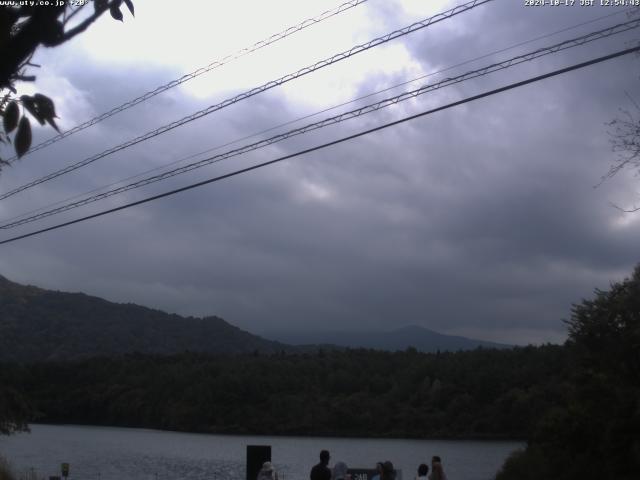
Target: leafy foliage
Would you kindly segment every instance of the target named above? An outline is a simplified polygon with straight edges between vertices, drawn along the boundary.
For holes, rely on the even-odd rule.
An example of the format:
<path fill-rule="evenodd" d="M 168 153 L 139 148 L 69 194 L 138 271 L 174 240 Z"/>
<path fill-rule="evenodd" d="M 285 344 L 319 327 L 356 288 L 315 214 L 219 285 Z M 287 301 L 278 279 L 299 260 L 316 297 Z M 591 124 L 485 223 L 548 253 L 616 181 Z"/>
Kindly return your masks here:
<path fill-rule="evenodd" d="M 18 123 L 19 115 L 19 111 L 17 103 L 15 101 L 11 101 L 7 106 L 4 113 L 4 118 L 3 122 L 4 128 L 6 133 L 9 133 L 15 129 Z"/>
<path fill-rule="evenodd" d="M 18 129 L 15 138 L 15 148 L 17 156 L 20 157 L 24 155 L 27 151 L 31 145 L 32 137 L 31 129 L 29 119 L 23 116 L 19 122 Z"/>
<path fill-rule="evenodd" d="M 513 453 L 508 457 L 503 466 L 496 476 L 496 480 L 507 480 L 511 479 L 526 480 L 538 480 L 548 478 L 554 478 L 553 474 L 548 468 L 545 456 L 539 447 L 534 446 L 530 446 L 525 450 L 519 450 Z"/>
<path fill-rule="evenodd" d="M 16 477 L 11 467 L 8 462 L 4 457 L 0 456 L 0 480 L 15 480 Z"/>
<path fill-rule="evenodd" d="M 24 395 L 20 393 L 14 388 L 7 386 L 6 380 L 2 381 L 3 387 L 0 391 L 0 434 L 6 435 L 21 431 L 28 431 L 28 422 L 34 420 L 37 416 L 31 404 L 25 399 Z"/>
<path fill-rule="evenodd" d="M 536 462 L 538 471 L 552 472 L 556 479 L 600 479 L 604 478 L 635 479 L 640 471 L 640 265 L 634 269 L 632 277 L 614 285 L 607 291 L 596 290 L 594 298 L 575 305 L 569 322 L 568 359 L 570 363 L 570 388 L 563 402 L 547 412 L 537 424 L 526 451 L 506 464 L 500 480 L 521 479 L 520 472 Z"/>
<path fill-rule="evenodd" d="M 19 4 L 0 6 L 0 95 L 0 116 L 4 117 L 0 131 L 0 143 L 11 143 L 10 134 L 17 128 L 13 141 L 16 155 L 20 159 L 31 147 L 31 126 L 26 111 L 41 125 L 48 124 L 58 131 L 54 118 L 57 118 L 53 101 L 48 97 L 39 93 L 32 96 L 24 95 L 17 98 L 16 83 L 20 81 L 34 81 L 36 76 L 26 74 L 29 67 L 38 67 L 30 62 L 34 53 L 39 46 L 54 47 L 62 44 L 84 31 L 108 9 L 112 17 L 118 20 L 123 21 L 121 7 L 123 0 L 96 0 L 93 12 L 78 22 L 76 15 L 92 2 L 57 2 L 61 5 L 35 6 Z M 134 15 L 134 8 L 131 0 L 124 0 L 129 11 Z M 0 158 L 0 166 L 9 162 Z"/>

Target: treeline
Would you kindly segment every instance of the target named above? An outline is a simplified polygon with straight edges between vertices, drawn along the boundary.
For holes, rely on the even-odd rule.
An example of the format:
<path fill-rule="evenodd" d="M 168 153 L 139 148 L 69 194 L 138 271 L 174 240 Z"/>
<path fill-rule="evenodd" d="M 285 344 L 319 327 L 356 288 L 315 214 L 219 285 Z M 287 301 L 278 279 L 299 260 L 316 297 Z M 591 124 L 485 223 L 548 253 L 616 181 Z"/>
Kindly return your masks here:
<path fill-rule="evenodd" d="M 171 356 L 133 355 L 116 358 L 98 358 L 72 362 L 23 365 L 7 364 L 0 366 L 0 381 L 22 393 L 37 412 L 41 422 L 129 426 L 200 432 L 272 434 L 423 437 L 498 437 L 525 438 L 531 433 L 536 420 L 546 411 L 562 402 L 567 388 L 566 348 L 549 345 L 505 350 L 482 349 L 453 353 L 423 354 L 412 349 L 395 353 L 369 350 L 321 351 L 315 354 L 291 354 L 220 356 L 187 353 Z"/>

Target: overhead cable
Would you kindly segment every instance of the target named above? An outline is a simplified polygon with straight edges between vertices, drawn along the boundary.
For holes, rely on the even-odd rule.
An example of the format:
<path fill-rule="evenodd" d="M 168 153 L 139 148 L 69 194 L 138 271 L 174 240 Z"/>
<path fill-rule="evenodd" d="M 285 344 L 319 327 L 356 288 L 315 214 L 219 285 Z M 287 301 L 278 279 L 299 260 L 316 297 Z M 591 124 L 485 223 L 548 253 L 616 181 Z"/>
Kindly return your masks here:
<path fill-rule="evenodd" d="M 369 129 L 306 149 L 268 161 L 195 183 L 150 197 L 123 205 L 35 231 L 0 241 L 0 245 L 5 244 L 51 231 L 82 222 L 163 198 L 219 181 L 280 162 L 359 138 L 372 133 L 441 111 L 487 97 L 572 71 L 632 53 L 640 51 L 640 45 L 556 70 L 548 73 L 517 82 L 454 102 Z"/>
<path fill-rule="evenodd" d="M 369 0 L 351 0 L 331 10 L 326 11 L 312 18 L 307 19 L 299 23 L 256 43 L 251 46 L 243 48 L 218 60 L 212 62 L 165 84 L 158 87 L 93 118 L 87 121 L 31 147 L 27 154 L 42 149 L 55 143 L 66 137 L 90 127 L 106 119 L 130 108 L 168 90 L 249 54 L 274 43 L 298 32 L 368 1 Z M 7 161 L 16 161 L 17 155 Z"/>
<path fill-rule="evenodd" d="M 6 223 L 29 216 L 38 212 L 42 212 L 55 206 L 70 202 L 74 200 L 149 174 L 206 154 L 279 129 L 339 108 L 398 88 L 451 70 L 513 49 L 522 46 L 566 32 L 610 17 L 627 13 L 633 9 L 623 10 L 613 12 L 536 37 L 466 60 L 388 87 L 352 99 L 279 124 L 209 148 L 203 151 L 191 154 L 176 160 L 152 168 L 113 182 L 67 198 L 15 215 L 4 220 Z"/>
<path fill-rule="evenodd" d="M 464 4 L 459 5 L 451 9 L 382 36 L 338 54 L 275 80 L 269 82 L 204 109 L 116 146 L 57 171 L 51 173 L 0 195 L 0 200 L 5 199 L 18 193 L 83 167 L 109 155 L 167 132 L 178 127 L 203 117 L 228 106 L 313 72 L 395 39 L 409 34 L 494 0 L 473 0 Z"/>
<path fill-rule="evenodd" d="M 334 116 L 289 131 L 284 133 L 195 162 L 98 194 L 73 202 L 18 220 L 0 225 L 0 229 L 10 229 L 101 200 L 122 193 L 182 174 L 215 163 L 250 152 L 299 135 L 371 113 L 379 110 L 439 89 L 486 75 L 537 59 L 544 56 L 599 40 L 640 27 L 640 18 L 594 32 L 547 47 L 540 48 L 536 50 L 453 77 L 444 79 L 436 83 L 428 85 Z"/>

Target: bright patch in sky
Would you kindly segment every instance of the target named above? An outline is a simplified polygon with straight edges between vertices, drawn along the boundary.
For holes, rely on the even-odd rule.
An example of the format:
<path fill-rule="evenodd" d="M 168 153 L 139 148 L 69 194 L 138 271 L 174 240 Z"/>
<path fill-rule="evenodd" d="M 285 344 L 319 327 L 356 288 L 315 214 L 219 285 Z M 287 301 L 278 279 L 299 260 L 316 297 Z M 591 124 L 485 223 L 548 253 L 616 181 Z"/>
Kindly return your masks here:
<path fill-rule="evenodd" d="M 302 195 L 302 200 L 324 201 L 331 200 L 334 195 L 328 188 L 320 184 L 305 180 L 300 183 L 300 191 Z"/>
<path fill-rule="evenodd" d="M 309 4 L 305 2 L 280 0 L 276 2 L 235 2 L 225 5 L 224 11 L 211 1 L 182 3 L 155 1 L 151 6 L 140 0 L 135 19 L 125 15 L 125 22 L 121 24 L 108 18 L 102 19 L 84 35 L 79 45 L 96 63 L 139 67 L 144 65 L 174 68 L 176 78 L 220 60 L 320 13 L 334 8 L 341 3 L 329 2 Z M 230 62 L 182 85 L 181 90 L 192 96 L 203 99 L 247 90 L 292 73 L 388 32 L 366 14 L 366 4 L 324 21 L 322 26 L 312 26 L 270 46 Z M 357 55 L 287 85 L 281 89 L 292 102 L 308 103 L 313 106 L 326 106 L 351 99 L 362 82 L 373 76 L 395 74 L 418 76 L 423 72 L 402 43 L 392 42 L 384 46 Z M 406 20 L 408 24 L 439 11 L 430 1 L 429 8 L 408 5 L 407 11 L 420 15 Z M 446 2 L 434 2 L 444 9 Z M 407 24 L 393 27 L 402 28 Z"/>

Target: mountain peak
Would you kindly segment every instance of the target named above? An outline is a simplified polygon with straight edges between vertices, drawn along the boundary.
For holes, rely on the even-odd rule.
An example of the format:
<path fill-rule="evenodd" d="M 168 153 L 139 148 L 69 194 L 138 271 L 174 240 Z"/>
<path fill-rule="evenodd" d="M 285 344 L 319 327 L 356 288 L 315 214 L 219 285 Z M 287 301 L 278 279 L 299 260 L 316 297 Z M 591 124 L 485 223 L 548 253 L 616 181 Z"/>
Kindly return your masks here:
<path fill-rule="evenodd" d="M 391 331 L 393 333 L 426 333 L 424 332 L 433 333 L 438 333 L 434 331 L 425 327 L 419 326 L 420 325 L 410 324 L 412 325 L 408 325 L 401 327 L 400 327 Z"/>
<path fill-rule="evenodd" d="M 266 337 L 294 345 L 303 345 L 320 344 L 330 346 L 357 348 L 366 348 L 391 351 L 405 350 L 411 346 L 423 352 L 470 350 L 480 347 L 489 348 L 508 348 L 512 346 L 451 335 L 443 334 L 418 325 L 408 325 L 388 331 L 359 330 L 312 332 L 295 332 L 287 331 L 273 332 Z"/>

